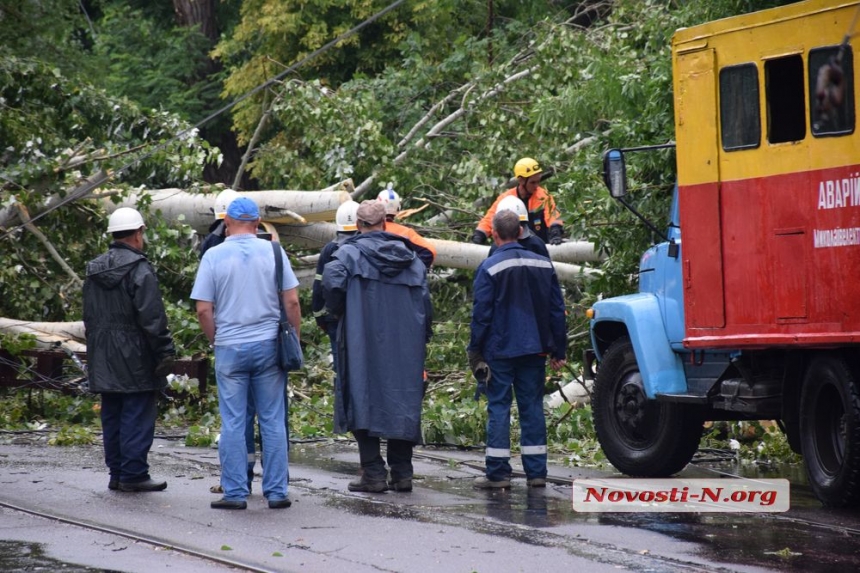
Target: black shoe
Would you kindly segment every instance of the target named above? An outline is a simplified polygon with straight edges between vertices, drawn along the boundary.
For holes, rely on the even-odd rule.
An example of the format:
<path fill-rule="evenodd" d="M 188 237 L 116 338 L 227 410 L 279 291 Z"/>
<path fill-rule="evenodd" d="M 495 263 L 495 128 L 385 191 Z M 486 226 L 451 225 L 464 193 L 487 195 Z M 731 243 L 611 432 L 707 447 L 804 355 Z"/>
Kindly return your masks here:
<path fill-rule="evenodd" d="M 354 492 L 363 492 L 380 493 L 386 491 L 388 488 L 388 483 L 384 480 L 368 480 L 363 474 L 360 479 L 349 482 L 348 486 L 348 490 Z"/>
<path fill-rule="evenodd" d="M 412 479 L 410 478 L 400 479 L 402 480 L 393 481 L 389 482 L 388 487 L 390 490 L 398 492 L 411 492 L 413 488 Z"/>
<path fill-rule="evenodd" d="M 271 509 L 280 509 L 287 508 L 291 507 L 292 503 L 289 498 L 286 498 L 278 500 L 268 500 L 268 507 Z"/>
<path fill-rule="evenodd" d="M 242 510 L 247 508 L 247 501 L 231 500 L 227 500 L 222 498 L 222 499 L 216 501 L 210 502 L 210 507 L 214 509 Z"/>
<path fill-rule="evenodd" d="M 118 482 L 119 490 L 125 492 L 144 492 L 161 491 L 167 488 L 167 482 L 162 480 L 153 480 L 151 478 L 141 482 Z"/>
<path fill-rule="evenodd" d="M 119 490 L 120 488 L 119 483 L 120 483 L 118 479 L 114 479 L 112 477 L 109 481 L 108 485 L 108 489 L 114 491 Z"/>

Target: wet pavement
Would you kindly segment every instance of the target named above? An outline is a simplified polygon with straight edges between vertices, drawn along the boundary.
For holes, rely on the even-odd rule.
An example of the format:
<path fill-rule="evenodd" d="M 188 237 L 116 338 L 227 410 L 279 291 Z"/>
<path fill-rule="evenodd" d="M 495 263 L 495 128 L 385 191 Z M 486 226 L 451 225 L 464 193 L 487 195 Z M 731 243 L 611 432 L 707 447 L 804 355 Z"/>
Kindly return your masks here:
<path fill-rule="evenodd" d="M 207 490 L 219 480 L 217 450 L 185 447 L 175 441 L 157 440 L 150 459 L 154 476 L 168 478 L 168 490 L 150 494 L 132 494 L 108 491 L 99 447 L 56 448 L 29 444 L 0 445 L 0 537 L 21 560 L 54 559 L 80 567 L 55 570 L 78 571 L 226 570 L 230 567 L 258 571 L 525 571 L 571 569 L 586 571 L 860 571 L 860 511 L 823 509 L 799 477 L 793 476 L 790 511 L 778 514 L 698 513 L 577 513 L 572 510 L 570 478 L 605 476 L 609 473 L 552 465 L 547 489 L 527 489 L 524 479 L 514 479 L 512 489 L 486 492 L 471 487 L 483 463 L 482 452 L 426 448 L 416 449 L 414 492 L 368 494 L 348 492 L 346 485 L 358 472 L 358 451 L 352 442 L 292 443 L 290 496 L 294 506 L 287 510 L 268 510 L 260 493 L 258 476 L 246 512 L 212 511 L 207 502 L 218 498 Z M 683 477 L 713 477 L 733 470 L 730 464 L 697 464 L 686 469 Z M 67 520 L 59 524 L 18 510 L 37 512 Z M 154 558 L 163 560 L 164 567 L 155 566 Z"/>

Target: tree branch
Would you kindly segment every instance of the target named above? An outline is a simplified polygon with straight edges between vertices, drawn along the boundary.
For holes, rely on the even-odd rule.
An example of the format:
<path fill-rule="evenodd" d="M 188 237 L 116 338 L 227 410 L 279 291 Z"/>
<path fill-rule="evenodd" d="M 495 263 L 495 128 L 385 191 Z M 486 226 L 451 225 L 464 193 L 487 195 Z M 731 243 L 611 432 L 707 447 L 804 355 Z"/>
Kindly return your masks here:
<path fill-rule="evenodd" d="M 84 283 L 76 274 L 60 255 L 52 244 L 47 238 L 30 220 L 29 214 L 25 206 L 20 203 L 16 203 L 24 227 L 36 236 L 38 240 L 42 243 L 54 259 L 73 280 L 79 286 Z"/>

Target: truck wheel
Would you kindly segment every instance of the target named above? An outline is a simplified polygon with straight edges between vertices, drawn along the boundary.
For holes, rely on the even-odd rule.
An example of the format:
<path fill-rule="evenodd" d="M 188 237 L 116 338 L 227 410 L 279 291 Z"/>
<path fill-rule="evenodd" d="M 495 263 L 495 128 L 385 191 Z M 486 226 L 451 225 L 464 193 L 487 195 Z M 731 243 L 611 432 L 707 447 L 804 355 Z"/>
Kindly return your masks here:
<path fill-rule="evenodd" d="M 832 354 L 820 354 L 812 360 L 804 378 L 800 406 L 800 427 L 802 454 L 809 483 L 816 497 L 825 505 L 835 507 L 855 506 L 860 502 L 860 392 L 855 375 L 842 358 Z"/>
<path fill-rule="evenodd" d="M 612 344 L 599 366 L 595 379 L 592 400 L 593 419 L 598 439 L 607 458 L 616 468 L 627 475 L 649 477 L 667 477 L 680 471 L 689 463 L 698 448 L 703 428 L 702 411 L 697 406 L 659 402 L 647 399 L 631 341 L 628 337 L 623 337 Z"/>

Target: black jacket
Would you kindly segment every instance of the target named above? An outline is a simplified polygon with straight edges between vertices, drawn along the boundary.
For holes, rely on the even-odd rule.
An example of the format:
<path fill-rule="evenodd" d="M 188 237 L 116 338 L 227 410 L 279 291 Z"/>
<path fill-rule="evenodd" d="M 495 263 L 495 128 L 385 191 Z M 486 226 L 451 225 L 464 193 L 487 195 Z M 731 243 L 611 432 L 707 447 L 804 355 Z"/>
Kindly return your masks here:
<path fill-rule="evenodd" d="M 166 387 L 166 378 L 156 376 L 155 369 L 159 362 L 174 355 L 175 351 L 156 275 L 143 253 L 123 243 L 113 242 L 108 252 L 89 262 L 83 289 L 83 318 L 86 331 L 89 386 L 92 392 L 115 392 L 126 393 L 158 390 Z"/>
<path fill-rule="evenodd" d="M 320 253 L 316 269 L 315 278 L 312 287 L 312 311 L 317 324 L 322 328 L 326 329 L 330 326 L 336 326 L 338 319 L 330 315 L 326 310 L 322 284 L 323 272 L 326 264 L 331 261 L 334 253 L 342 243 L 357 235 L 357 232 L 338 232 L 335 239 L 324 246 Z"/>

